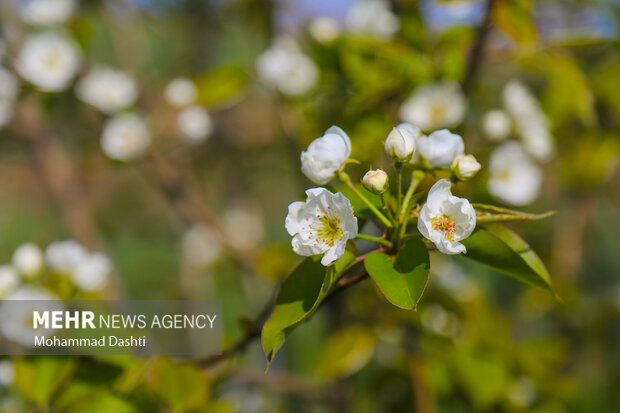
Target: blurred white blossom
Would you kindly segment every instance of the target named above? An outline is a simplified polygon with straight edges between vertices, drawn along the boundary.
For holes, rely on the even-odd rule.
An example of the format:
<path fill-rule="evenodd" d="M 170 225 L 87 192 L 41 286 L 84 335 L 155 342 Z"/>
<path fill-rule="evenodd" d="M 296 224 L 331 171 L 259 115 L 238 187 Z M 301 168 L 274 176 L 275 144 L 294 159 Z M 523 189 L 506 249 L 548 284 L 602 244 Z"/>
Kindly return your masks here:
<path fill-rule="evenodd" d="M 60 24 L 66 22 L 72 15 L 76 7 L 76 0 L 26 0 L 20 2 L 20 15 L 23 21 L 35 25 L 45 25 Z"/>
<path fill-rule="evenodd" d="M 177 119 L 177 126 L 183 140 L 189 143 L 194 144 L 202 142 L 208 138 L 212 131 L 213 127 L 211 119 L 208 112 L 201 106 L 194 105 L 183 109 L 179 112 Z"/>
<path fill-rule="evenodd" d="M 0 299 L 2 299 L 9 294 L 11 294 L 18 286 L 20 282 L 19 276 L 15 270 L 15 269 L 8 265 L 2 265 L 0 268 Z"/>
<path fill-rule="evenodd" d="M 262 216 L 258 210 L 246 204 L 246 206 L 236 206 L 229 209 L 225 214 L 223 220 L 223 229 L 228 242 L 234 247 L 240 250 L 251 250 L 257 247 L 260 242 L 264 239 L 265 233 L 264 221 Z"/>
<path fill-rule="evenodd" d="M 488 167 L 489 173 L 488 189 L 491 194 L 503 202 L 517 206 L 527 205 L 536 199 L 540 191 L 543 175 L 539 167 L 530 158 L 524 151 L 519 143 L 515 141 L 509 141 L 496 148 L 491 154 Z"/>
<path fill-rule="evenodd" d="M 82 245 L 76 241 L 72 240 L 65 240 L 51 243 L 47 248 L 45 252 L 45 260 L 49 268 L 53 270 L 61 273 L 71 278 L 77 287 L 85 291 L 92 291 L 101 289 L 106 283 L 112 269 L 112 265 L 108 257 L 104 254 L 100 252 L 95 252 L 91 253 Z"/>
<path fill-rule="evenodd" d="M 132 106 L 135 102 L 138 96 L 138 91 L 134 80 L 125 73 L 123 71 L 107 67 L 95 67 L 84 77 L 79 81 L 76 87 L 76 93 L 79 99 L 97 108 L 106 113 L 111 114 L 121 109 Z"/>
<path fill-rule="evenodd" d="M 196 225 L 185 232 L 182 243 L 183 249 L 183 256 L 187 263 L 196 268 L 202 268 L 207 266 L 216 260 L 222 251 L 222 245 L 219 237 L 215 232 L 205 225 Z"/>
<path fill-rule="evenodd" d="M 26 243 L 19 246 L 13 253 L 12 260 L 13 267 L 18 271 L 23 278 L 27 279 L 31 279 L 37 276 L 43 268 L 44 260 L 43 254 L 40 248 L 35 243 Z"/>
<path fill-rule="evenodd" d="M 358 0 L 350 9 L 347 15 L 346 22 L 346 26 L 350 32 L 370 36 L 380 40 L 390 40 L 399 28 L 399 22 L 398 18 L 391 10 L 387 1 L 383 0 Z"/>
<path fill-rule="evenodd" d="M 198 93 L 195 85 L 191 79 L 179 77 L 181 78 L 176 78 L 169 82 L 166 87 L 164 92 L 164 96 L 167 102 L 172 106 L 177 107 L 181 107 L 189 105 L 195 102 Z"/>
<path fill-rule="evenodd" d="M 402 120 L 417 126 L 426 131 L 442 128 L 447 128 L 456 126 L 462 122 L 466 111 L 467 105 L 465 97 L 462 92 L 458 83 L 450 81 L 446 81 L 439 83 L 422 85 L 415 89 L 412 94 L 401 106 L 399 110 L 399 115 Z"/>
<path fill-rule="evenodd" d="M 123 161 L 129 161 L 137 158 L 141 156 L 146 152 L 150 145 L 151 139 L 149 131 L 144 121 L 137 115 L 129 113 L 125 113 L 116 115 L 105 123 L 101 138 L 101 146 L 105 154 L 110 158 Z"/>
<path fill-rule="evenodd" d="M 325 16 L 321 16 L 314 19 L 310 22 L 309 29 L 310 33 L 314 39 L 321 43 L 327 43 L 331 42 L 337 38 L 340 32 L 340 25 L 336 19 L 329 17 Z"/>
<path fill-rule="evenodd" d="M 486 112 L 482 119 L 482 127 L 485 137 L 492 142 L 499 142 L 508 138 L 511 131 L 511 118 L 503 109 L 494 109 Z"/>
<path fill-rule="evenodd" d="M 78 71 L 81 64 L 81 53 L 71 38 L 59 32 L 47 31 L 29 35 L 24 42 L 21 47 L 14 66 L 22 77 L 35 85 L 39 90 L 47 92 L 58 92 L 67 88 Z"/>
<path fill-rule="evenodd" d="M 544 162 L 549 161 L 555 154 L 555 142 L 549 130 L 548 119 L 540 107 L 538 102 L 526 86 L 518 81 L 514 80 L 506 84 L 502 92 L 502 97 L 504 106 L 514 119 L 516 131 L 522 139 L 525 150 L 532 156 L 538 160 Z"/>
<path fill-rule="evenodd" d="M 277 88 L 283 93 L 289 95 L 300 95 L 308 91 L 317 83 L 319 76 L 319 72 L 314 62 L 300 51 L 298 46 L 292 38 L 286 37 L 279 37 L 270 48 L 262 53 L 258 58 L 256 64 L 257 73 L 261 80 L 267 84 Z"/>
<path fill-rule="evenodd" d="M 27 347 L 33 347 L 35 332 L 37 336 L 41 336 L 45 337 L 54 333 L 55 329 L 40 327 L 34 330 L 32 321 L 33 311 L 37 310 L 62 311 L 63 307 L 62 302 L 49 291 L 40 287 L 27 286 L 23 286 L 5 298 L 0 305 L 0 333 L 9 340 Z M 14 303 L 6 303 L 12 300 L 22 301 L 19 306 Z M 55 300 L 43 306 L 39 301 Z"/>
<path fill-rule="evenodd" d="M 72 273 L 80 262 L 87 256 L 88 252 L 81 244 L 73 240 L 66 240 L 62 241 L 56 241 L 47 246 L 45 253 L 45 260 L 48 267 L 53 270 L 66 274 Z"/>
<path fill-rule="evenodd" d="M 106 255 L 100 252 L 86 254 L 78 263 L 70 274 L 72 279 L 77 287 L 85 291 L 93 291 L 98 290 L 104 287 L 109 277 L 112 267 L 110 260 Z"/>

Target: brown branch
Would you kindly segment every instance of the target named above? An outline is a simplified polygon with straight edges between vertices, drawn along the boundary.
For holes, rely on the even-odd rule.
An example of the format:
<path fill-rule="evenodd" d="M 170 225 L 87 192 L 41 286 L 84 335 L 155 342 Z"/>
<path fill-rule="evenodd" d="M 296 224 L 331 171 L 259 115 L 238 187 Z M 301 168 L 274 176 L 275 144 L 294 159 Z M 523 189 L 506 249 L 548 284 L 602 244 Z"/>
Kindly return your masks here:
<path fill-rule="evenodd" d="M 192 361 L 196 365 L 205 368 L 209 368 L 242 352 L 256 339 L 260 337 L 263 325 L 267 318 L 271 313 L 274 306 L 274 302 L 269 302 L 258 317 L 255 327 L 250 330 L 238 341 L 220 354 L 197 358 Z M 364 271 L 350 275 L 344 275 L 337 280 L 332 290 L 327 295 L 319 305 L 317 309 L 321 307 L 330 301 L 338 294 L 344 290 L 358 283 L 368 277 L 368 272 Z"/>
<path fill-rule="evenodd" d="M 477 28 L 475 40 L 468 58 L 468 62 L 465 75 L 461 83 L 462 89 L 465 93 L 469 92 L 474 83 L 482 61 L 485 46 L 488 35 L 492 26 L 492 16 L 493 8 L 497 0 L 487 0 L 484 15 L 481 23 Z"/>

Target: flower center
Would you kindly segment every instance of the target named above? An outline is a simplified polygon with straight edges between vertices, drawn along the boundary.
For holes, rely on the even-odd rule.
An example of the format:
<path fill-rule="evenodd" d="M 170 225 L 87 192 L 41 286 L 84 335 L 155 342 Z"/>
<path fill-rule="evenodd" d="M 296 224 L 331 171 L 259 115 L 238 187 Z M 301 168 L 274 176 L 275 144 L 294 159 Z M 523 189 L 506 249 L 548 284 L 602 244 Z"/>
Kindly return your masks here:
<path fill-rule="evenodd" d="M 443 232 L 447 240 L 453 240 L 455 228 L 455 223 L 453 219 L 449 217 L 444 214 L 443 215 L 432 218 L 431 222 L 434 229 Z"/>
<path fill-rule="evenodd" d="M 445 117 L 447 110 L 446 106 L 442 103 L 435 103 L 435 104 L 431 106 L 430 117 L 433 122 L 438 123 L 443 121 Z"/>
<path fill-rule="evenodd" d="M 334 241 L 343 239 L 343 232 L 340 226 L 340 218 L 336 217 L 332 217 L 325 215 L 320 218 L 321 224 L 316 230 L 316 234 L 318 239 L 326 244 L 330 247 L 334 246 Z"/>

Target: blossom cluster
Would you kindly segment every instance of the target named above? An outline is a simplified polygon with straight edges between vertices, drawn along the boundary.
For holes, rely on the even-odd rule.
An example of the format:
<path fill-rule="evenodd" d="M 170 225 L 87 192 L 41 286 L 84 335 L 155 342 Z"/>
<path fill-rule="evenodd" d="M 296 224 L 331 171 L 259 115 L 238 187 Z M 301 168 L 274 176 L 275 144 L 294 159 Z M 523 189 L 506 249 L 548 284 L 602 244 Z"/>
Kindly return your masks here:
<path fill-rule="evenodd" d="M 17 75 L 42 93 L 61 93 L 73 88 L 76 98 L 105 116 L 100 137 L 101 148 L 106 156 L 117 161 L 129 161 L 137 159 L 144 155 L 152 145 L 152 132 L 150 123 L 138 107 L 140 92 L 138 84 L 132 75 L 118 67 L 86 62 L 85 55 L 71 34 L 67 27 L 77 7 L 76 0 L 32 0 L 19 3 L 19 17 L 32 28 L 20 44 L 16 55 L 12 59 L 12 65 Z M 176 110 L 176 124 L 179 137 L 188 144 L 202 143 L 212 132 L 214 126 L 207 111 L 196 103 L 197 94 L 195 85 L 190 79 L 181 78 L 171 81 L 164 93 L 165 100 Z M 12 119 L 20 92 L 18 78 L 9 70 L 0 64 L 0 127 L 7 125 Z"/>
<path fill-rule="evenodd" d="M 323 254 L 321 262 L 328 266 L 342 257 L 348 240 L 358 237 L 358 224 L 350 202 L 342 193 L 333 193 L 322 187 L 306 190 L 307 201 L 290 203 L 285 223 L 286 229 L 292 237 L 292 247 L 297 254 L 307 256 Z M 385 140 L 384 146 L 386 154 L 393 159 L 399 174 L 405 166 L 414 170 L 427 171 L 451 170 L 453 181 L 468 180 L 478 172 L 481 166 L 472 155 L 466 154 L 462 137 L 446 129 L 438 130 L 426 136 L 420 128 L 407 122 L 393 128 Z M 452 195 L 451 190 L 452 181 L 440 178 L 430 189 L 426 202 L 419 210 L 410 211 L 409 196 L 405 198 L 399 218 L 391 220 L 369 203 L 371 208 L 386 227 L 400 226 L 404 232 L 411 211 L 417 215 L 417 229 L 422 236 L 434 243 L 437 249 L 446 254 L 466 253 L 466 247 L 460 242 L 472 233 L 476 224 L 476 213 L 469 200 Z M 332 126 L 320 137 L 311 142 L 307 149 L 301 153 L 301 170 L 310 180 L 319 185 L 325 185 L 336 177 L 349 185 L 358 196 L 365 200 L 364 196 L 354 187 L 344 169 L 351 156 L 351 142 L 347 134 L 339 127 Z M 383 195 L 388 190 L 389 180 L 388 174 L 381 170 L 370 170 L 363 176 L 362 183 L 369 191 L 382 196 L 385 211 L 390 209 Z M 399 241 L 400 232 L 392 230 L 395 244 Z M 397 210 L 389 216 L 398 216 L 401 210 Z M 402 200 L 396 199 L 400 207 Z"/>
<path fill-rule="evenodd" d="M 21 300 L 28 304 L 40 300 L 53 300 L 52 306 L 62 309 L 61 298 L 73 298 L 73 292 L 67 297 L 67 290 L 53 291 L 48 287 L 50 278 L 59 277 L 64 281 L 53 284 L 57 286 L 69 285 L 75 293 L 91 293 L 101 291 L 107 285 L 112 269 L 112 265 L 108 257 L 100 252 L 90 252 L 79 242 L 73 240 L 53 241 L 43 252 L 35 243 L 24 243 L 15 250 L 12 256 L 11 263 L 0 266 L 0 300 Z M 9 340 L 28 346 L 32 345 L 31 336 L 31 321 L 32 313 L 27 304 L 18 311 L 12 306 L 7 311 L 0 305 L 0 334 Z M 46 335 L 52 333 L 43 331 L 42 334 Z"/>

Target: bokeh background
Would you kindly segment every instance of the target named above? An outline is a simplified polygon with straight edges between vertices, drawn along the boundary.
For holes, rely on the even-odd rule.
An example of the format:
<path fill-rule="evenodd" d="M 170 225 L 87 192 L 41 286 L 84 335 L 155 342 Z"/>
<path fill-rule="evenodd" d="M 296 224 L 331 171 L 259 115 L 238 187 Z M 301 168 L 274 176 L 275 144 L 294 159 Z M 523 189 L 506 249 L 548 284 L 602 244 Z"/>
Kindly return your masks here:
<path fill-rule="evenodd" d="M 390 165 L 381 148 L 392 126 L 426 112 L 427 130 L 447 126 L 463 136 L 467 152 L 475 154 L 484 166 L 478 178 L 458 188 L 469 199 L 537 212 L 557 210 L 553 219 L 511 226 L 531 244 L 549 268 L 558 298 L 467 261 L 433 255 L 431 285 L 417 313 L 390 307 L 370 282 L 360 283 L 328 303 L 290 337 L 268 373 L 259 340 L 249 340 L 230 357 L 201 364 L 164 358 L 100 357 L 3 357 L 0 363 L 0 408 L 10 412 L 142 412 L 165 411 L 234 412 L 620 412 L 620 189 L 620 49 L 618 43 L 620 4 L 617 0 L 566 1 L 540 0 L 453 1 L 275 0 L 130 1 L 4 0 L 0 1 L 0 262 L 0 294 L 68 298 L 147 299 L 221 299 L 224 307 L 224 348 L 254 334 L 270 308 L 276 288 L 301 259 L 293 254 L 284 225 L 287 206 L 312 185 L 300 172 L 299 152 L 334 123 L 348 132 L 360 165 L 349 168 L 358 179 L 368 168 Z M 105 67 L 109 76 L 87 77 Z"/>

